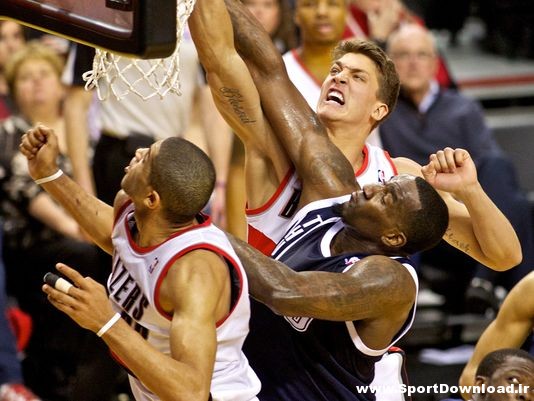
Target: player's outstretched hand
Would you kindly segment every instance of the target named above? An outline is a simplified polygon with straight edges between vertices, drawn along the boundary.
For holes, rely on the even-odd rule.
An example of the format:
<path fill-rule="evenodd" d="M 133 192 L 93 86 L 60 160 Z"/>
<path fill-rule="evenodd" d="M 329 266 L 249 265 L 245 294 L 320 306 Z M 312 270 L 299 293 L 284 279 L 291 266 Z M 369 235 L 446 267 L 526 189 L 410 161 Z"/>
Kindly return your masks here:
<path fill-rule="evenodd" d="M 453 149 L 448 147 L 429 156 L 429 164 L 422 167 L 421 171 L 425 179 L 433 186 L 437 189 L 455 194 L 461 196 L 462 192 L 467 191 L 474 185 L 478 184 L 477 174 L 475 164 L 467 151 L 461 148 Z"/>
<path fill-rule="evenodd" d="M 50 176 L 58 171 L 57 162 L 57 157 L 59 153 L 58 141 L 57 136 L 53 130 L 43 125 L 38 124 L 26 132 L 23 136 L 19 148 L 21 152 L 28 160 L 28 165 L 30 176 L 35 180 L 41 178 Z"/>
<path fill-rule="evenodd" d="M 89 277 L 83 277 L 80 273 L 64 264 L 58 263 L 56 266 L 57 270 L 69 280 L 74 285 L 68 289 L 68 293 L 63 292 L 56 289 L 45 283 L 42 288 L 52 305 L 69 316 L 80 326 L 96 333 L 106 324 L 115 313 L 112 308 L 104 287 L 100 284 Z"/>

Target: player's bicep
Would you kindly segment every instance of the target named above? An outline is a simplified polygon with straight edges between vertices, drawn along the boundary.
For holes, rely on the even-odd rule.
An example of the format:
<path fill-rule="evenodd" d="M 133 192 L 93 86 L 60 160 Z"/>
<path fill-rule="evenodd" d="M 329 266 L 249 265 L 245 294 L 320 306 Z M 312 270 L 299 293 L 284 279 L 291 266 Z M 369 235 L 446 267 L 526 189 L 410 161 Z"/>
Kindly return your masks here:
<path fill-rule="evenodd" d="M 358 289 L 347 285 L 347 279 L 340 274 L 325 272 L 301 272 L 293 274 L 292 281 L 288 281 L 284 287 L 274 289 L 272 298 L 266 302 L 275 312 L 281 315 L 292 317 L 307 317 L 320 319 L 346 321 L 344 320 L 352 320 L 358 307 Z"/>
<path fill-rule="evenodd" d="M 204 388 L 209 389 L 213 370 L 217 345 L 215 326 L 214 320 L 201 315 L 194 313 L 192 309 L 178 310 L 174 311 L 171 327 L 170 340 L 171 354 L 172 358 L 188 365 L 195 373 Z"/>
<path fill-rule="evenodd" d="M 229 278 L 228 267 L 217 255 L 207 251 L 193 251 L 180 259 L 170 270 L 165 280 L 165 293 L 172 309 L 171 352 L 174 358 L 180 360 L 196 369 L 209 386 L 211 378 L 217 345 L 216 338 L 216 323 L 222 314 L 229 311 Z"/>
<path fill-rule="evenodd" d="M 178 308 L 174 311 L 172 320 L 169 340 L 171 357 L 183 365 L 190 375 L 191 380 L 188 385 L 192 394 L 196 394 L 204 399 L 208 399 L 210 390 L 210 386 L 212 377 L 217 346 L 215 326 L 215 322 L 201 313 L 195 313 L 194 309 L 190 308 L 182 309 Z"/>

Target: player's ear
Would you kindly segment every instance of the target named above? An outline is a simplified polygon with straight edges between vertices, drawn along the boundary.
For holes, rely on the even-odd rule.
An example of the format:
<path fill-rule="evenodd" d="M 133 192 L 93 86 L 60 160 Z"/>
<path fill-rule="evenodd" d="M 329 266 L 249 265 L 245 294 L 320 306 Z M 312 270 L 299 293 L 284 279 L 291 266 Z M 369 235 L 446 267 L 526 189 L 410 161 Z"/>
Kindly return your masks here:
<path fill-rule="evenodd" d="M 403 247 L 406 243 L 407 239 L 404 233 L 395 229 L 394 230 L 390 230 L 383 234 L 381 238 L 382 242 L 388 246 L 388 247 L 395 248 L 399 248 Z"/>
<path fill-rule="evenodd" d="M 375 121 L 380 121 L 388 115 L 389 110 L 388 106 L 384 103 L 377 103 L 372 113 L 372 116 Z"/>
<path fill-rule="evenodd" d="M 155 209 L 160 206 L 161 202 L 161 199 L 158 192 L 152 189 L 147 195 L 144 200 L 144 202 L 145 206 L 149 209 Z"/>
<path fill-rule="evenodd" d="M 479 397 L 476 398 L 479 400 L 485 400 L 487 395 L 485 390 L 488 385 L 489 385 L 489 381 L 488 378 L 480 375 L 477 375 L 475 378 L 474 386 L 477 386 L 480 390 L 481 388 L 481 393 Z"/>

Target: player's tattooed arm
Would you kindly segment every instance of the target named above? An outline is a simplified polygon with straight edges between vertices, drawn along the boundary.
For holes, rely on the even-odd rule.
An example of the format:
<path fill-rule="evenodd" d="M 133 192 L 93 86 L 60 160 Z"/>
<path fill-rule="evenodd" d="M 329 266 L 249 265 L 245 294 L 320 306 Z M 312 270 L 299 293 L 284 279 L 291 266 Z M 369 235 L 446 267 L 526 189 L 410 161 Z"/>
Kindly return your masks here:
<path fill-rule="evenodd" d="M 252 297 L 265 304 L 276 312 L 285 316 L 297 316 L 338 321 L 345 321 L 371 319 L 389 315 L 394 311 L 407 313 L 415 301 L 416 292 L 413 277 L 396 261 L 386 256 L 370 256 L 359 261 L 345 274 L 315 271 L 295 272 L 282 263 L 267 257 L 243 241 L 230 237 L 231 242 L 245 268 L 249 282 L 249 290 Z"/>
<path fill-rule="evenodd" d="M 451 245 L 467 254 L 470 254 L 471 247 L 469 243 L 458 240 L 455 235 L 452 229 L 448 228 L 445 233 L 444 235 L 444 239 Z"/>
<path fill-rule="evenodd" d="M 257 120 L 249 116 L 246 111 L 243 104 L 245 101 L 245 97 L 241 93 L 239 89 L 237 88 L 222 87 L 220 90 L 222 95 L 226 100 L 233 110 L 235 114 L 243 124 L 251 123 L 255 123 Z"/>

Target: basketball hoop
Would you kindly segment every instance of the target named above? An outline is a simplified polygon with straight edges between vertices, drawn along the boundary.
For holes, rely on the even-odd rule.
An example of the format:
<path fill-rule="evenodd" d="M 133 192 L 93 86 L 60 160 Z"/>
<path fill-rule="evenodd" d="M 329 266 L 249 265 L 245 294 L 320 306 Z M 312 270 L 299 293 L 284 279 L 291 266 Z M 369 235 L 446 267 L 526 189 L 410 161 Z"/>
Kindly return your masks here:
<path fill-rule="evenodd" d="M 132 93 L 146 100 L 155 96 L 162 98 L 170 92 L 181 96 L 180 81 L 180 44 L 187 21 L 193 9 L 195 0 L 177 0 L 177 42 L 175 50 L 171 56 L 161 59 L 139 59 L 131 58 L 103 50 L 97 48 L 93 62 L 93 69 L 84 73 L 82 78 L 86 81 L 85 89 L 90 90 L 95 88 L 99 99 L 104 100 L 112 95 L 119 100 Z"/>

